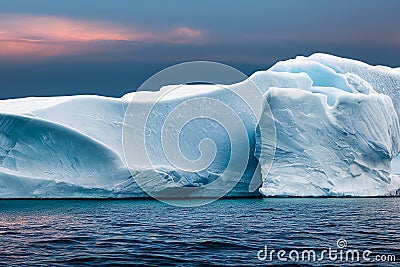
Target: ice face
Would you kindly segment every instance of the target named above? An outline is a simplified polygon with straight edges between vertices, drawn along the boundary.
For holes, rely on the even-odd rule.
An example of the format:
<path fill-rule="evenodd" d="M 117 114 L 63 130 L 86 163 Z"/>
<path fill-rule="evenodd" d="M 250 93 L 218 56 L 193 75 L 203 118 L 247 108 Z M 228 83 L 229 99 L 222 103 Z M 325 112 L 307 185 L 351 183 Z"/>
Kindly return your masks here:
<path fill-rule="evenodd" d="M 265 96 L 270 105 L 277 128 L 277 146 L 275 158 L 272 168 L 262 169 L 264 182 L 260 191 L 266 196 L 370 196 L 394 194 L 398 178 L 397 176 L 391 176 L 391 161 L 399 152 L 399 122 L 397 113 L 399 109 L 400 76 L 392 69 L 385 67 L 375 67 L 355 61 L 322 54 L 315 54 L 308 58 L 302 57 L 277 63 L 270 71 L 307 74 L 312 79 L 312 85 L 308 88 L 271 88 Z M 262 167 L 265 153 L 261 150 L 268 150 L 269 141 L 259 136 L 257 140 L 257 154 Z M 266 126 L 261 119 L 260 126 L 261 133 Z"/>
<path fill-rule="evenodd" d="M 387 96 L 375 94 L 371 95 L 344 93 L 340 94 L 333 105 L 329 105 L 327 95 L 291 88 L 271 88 L 266 95 L 276 122 L 277 132 L 277 144 L 275 158 L 271 170 L 262 170 L 265 179 L 261 191 L 264 195 L 273 196 L 335 196 L 339 195 L 354 196 L 368 196 L 389 194 L 390 176 L 390 162 L 399 150 L 399 125 L 391 99 Z M 268 142 L 259 138 L 259 146 L 263 146 Z M 261 149 L 260 160 L 262 167 L 264 154 Z M 261 119 L 260 128 L 262 132 L 264 126 Z"/>
<path fill-rule="evenodd" d="M 391 175 L 391 160 L 399 153 L 399 122 L 397 113 L 400 109 L 399 82 L 399 70 L 383 67 L 373 67 L 361 62 L 320 54 L 316 54 L 309 57 L 299 57 L 292 60 L 279 62 L 269 70 L 256 72 L 247 80 L 231 86 L 246 90 L 250 82 L 257 85 L 271 108 L 277 132 L 275 143 L 266 132 L 272 129 L 265 111 L 259 125 L 247 103 L 228 90 L 209 85 L 185 85 L 174 91 L 157 104 L 147 122 L 148 129 L 150 134 L 146 144 L 152 165 L 144 165 L 139 162 L 128 167 L 124 159 L 122 132 L 125 114 L 131 99 L 135 98 L 138 118 L 142 109 L 146 104 L 146 96 L 157 92 L 131 93 L 121 98 L 112 98 L 96 96 L 85 96 L 30 98 L 0 101 L 0 198 L 65 197 L 149 197 L 136 183 L 135 179 L 146 180 L 145 191 L 165 192 L 181 187 L 194 188 L 191 197 L 208 197 L 227 186 L 230 181 L 219 181 L 213 191 L 194 190 L 212 183 L 223 173 L 232 156 L 233 144 L 228 136 L 239 136 L 239 129 L 244 129 L 245 137 L 239 139 L 234 148 L 247 146 L 239 159 L 246 160 L 244 173 L 234 169 L 233 173 L 241 176 L 237 185 L 229 192 L 229 196 L 246 196 L 259 194 L 257 190 L 250 190 L 252 181 L 264 179 L 260 193 L 270 196 L 315 196 L 338 195 L 371 196 L 393 194 L 400 186 L 399 176 Z M 198 171 L 181 169 L 174 165 L 164 152 L 160 133 L 165 125 L 170 127 L 165 136 L 172 137 L 178 132 L 179 148 L 185 158 L 194 161 L 209 151 L 209 147 L 202 151 L 199 145 L 205 138 L 212 140 L 216 148 L 215 158 L 207 167 Z M 205 111 L 212 117 L 225 117 L 215 108 L 211 108 L 217 100 L 232 109 L 239 122 L 225 127 L 213 120 L 200 118 L 194 119 L 177 131 L 177 120 Z M 190 103 L 189 112 L 171 115 L 181 103 Z M 275 156 L 274 165 L 269 169 L 268 158 Z M 276 145 L 276 155 L 270 155 L 272 145 Z M 206 98 L 208 102 L 190 100 Z"/>

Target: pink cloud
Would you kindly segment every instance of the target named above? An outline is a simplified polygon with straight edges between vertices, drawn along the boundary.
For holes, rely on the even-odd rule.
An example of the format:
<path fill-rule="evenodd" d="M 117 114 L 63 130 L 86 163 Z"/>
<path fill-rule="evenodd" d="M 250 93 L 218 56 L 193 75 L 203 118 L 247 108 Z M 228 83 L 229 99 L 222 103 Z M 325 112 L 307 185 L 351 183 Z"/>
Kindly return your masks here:
<path fill-rule="evenodd" d="M 98 21 L 79 20 L 61 17 L 17 15 L 1 15 L 0 20 L 0 57 L 15 57 L 36 56 L 40 57 L 62 55 L 89 53 L 99 49 L 105 49 L 104 47 L 94 46 L 92 44 L 98 42 L 127 41 L 147 43 L 157 43 L 186 44 L 203 42 L 205 32 L 187 27 L 181 27 L 164 30 L 147 30 L 128 26 Z"/>

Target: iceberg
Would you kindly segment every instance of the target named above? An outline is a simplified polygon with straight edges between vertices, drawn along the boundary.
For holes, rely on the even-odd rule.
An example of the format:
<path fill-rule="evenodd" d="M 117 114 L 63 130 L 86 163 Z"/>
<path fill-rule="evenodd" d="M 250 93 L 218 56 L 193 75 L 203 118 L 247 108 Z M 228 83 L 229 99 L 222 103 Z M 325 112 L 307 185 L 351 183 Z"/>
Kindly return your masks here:
<path fill-rule="evenodd" d="M 77 197 L 108 197 L 110 188 L 114 188 L 130 176 L 123 164 L 119 154 L 121 150 L 119 128 L 123 118 L 121 101 L 95 96 L 73 96 L 71 97 L 31 98 L 0 101 L 1 113 L 0 117 L 1 131 L 0 139 L 1 141 L 0 196 L 4 198 L 31 198 L 38 197 L 42 198 Z M 140 190 L 134 191 L 139 194 Z"/>
<path fill-rule="evenodd" d="M 148 166 L 134 165 L 131 169 L 127 167 L 124 158 L 122 131 L 125 113 L 130 102 L 129 96 L 116 99 L 97 96 L 73 96 L 67 97 L 32 98 L 0 101 L 0 144 L 1 150 L 0 185 L 0 197 L 5 198 L 63 198 L 148 197 L 147 192 L 158 193 L 160 197 L 171 195 L 171 189 L 185 187 L 191 190 L 183 196 L 188 197 L 210 197 L 223 190 L 230 181 L 222 182 L 212 190 L 201 190 L 201 186 L 209 184 L 217 179 L 229 161 L 230 151 L 230 144 L 224 129 L 211 121 L 207 122 L 195 121 L 183 129 L 180 146 L 188 157 L 197 157 L 198 151 L 192 147 L 205 136 L 212 137 L 219 149 L 214 162 L 206 169 L 195 172 L 175 169 L 162 155 L 159 134 L 152 135 L 148 148 L 154 164 Z M 250 114 L 246 105 L 236 107 L 238 111 L 243 110 L 241 123 L 245 128 L 246 138 L 245 147 L 249 152 L 241 157 L 240 162 L 244 161 L 244 172 L 239 178 L 243 177 L 229 193 L 230 196 L 259 195 L 258 188 L 249 191 L 249 184 L 256 171 L 257 161 L 253 154 L 255 143 L 254 134 L 255 120 L 245 114 Z M 175 105 L 194 96 L 186 96 L 181 94 L 158 103 L 156 112 L 157 116 L 152 117 L 149 122 L 149 131 L 159 133 L 162 121 Z M 221 99 L 232 104 L 235 98 L 227 95 L 227 91 L 212 89 L 198 95 L 206 95 L 210 99 Z M 145 187 L 141 187 L 136 184 L 137 180 L 146 181 Z M 258 170 L 257 179 L 261 181 L 261 175 Z M 144 103 L 135 103 L 139 109 Z M 149 94 L 140 91 L 139 96 Z"/>
<path fill-rule="evenodd" d="M 132 92 L 120 98 L 96 96 L 35 97 L 0 101 L 0 198 L 143 198 L 155 195 L 159 197 L 214 197 L 228 188 L 227 196 L 374 196 L 397 194 L 400 187 L 399 176 L 391 173 L 391 162 L 400 152 L 400 129 L 399 122 L 400 98 L 400 71 L 386 67 L 371 66 L 361 62 L 323 54 L 315 55 L 279 62 L 268 70 L 256 72 L 246 80 L 233 85 L 192 85 L 166 86 L 155 92 Z M 247 101 L 253 97 L 261 102 L 255 113 Z M 150 161 L 143 161 L 144 156 L 134 149 L 143 145 Z M 250 89 L 254 84 L 260 89 L 261 97 L 256 97 Z M 140 124 L 146 125 L 145 142 L 140 139 L 141 131 Z M 149 99 L 166 94 L 155 105 Z M 148 116 L 142 112 L 150 106 L 152 113 Z M 276 136 L 272 138 L 270 129 L 276 130 Z M 130 125 L 125 119 L 131 115 Z M 127 149 L 125 141 L 133 145 Z"/>
<path fill-rule="evenodd" d="M 271 157 L 262 150 L 268 150 L 272 144 L 265 138 L 257 137 L 257 156 L 260 161 L 263 174 L 263 185 L 260 191 L 267 196 L 377 196 L 397 194 L 398 176 L 391 175 L 391 161 L 400 153 L 399 140 L 400 134 L 398 114 L 400 107 L 400 75 L 389 67 L 372 66 L 356 61 L 323 54 L 315 54 L 307 58 L 303 57 L 280 62 L 273 66 L 270 71 L 289 73 L 305 73 L 312 79 L 312 86 L 304 90 L 297 88 L 270 88 L 265 95 L 272 111 L 277 130 L 276 153 L 272 168 L 263 168 L 264 157 Z M 261 118 L 260 131 L 267 127 Z"/>

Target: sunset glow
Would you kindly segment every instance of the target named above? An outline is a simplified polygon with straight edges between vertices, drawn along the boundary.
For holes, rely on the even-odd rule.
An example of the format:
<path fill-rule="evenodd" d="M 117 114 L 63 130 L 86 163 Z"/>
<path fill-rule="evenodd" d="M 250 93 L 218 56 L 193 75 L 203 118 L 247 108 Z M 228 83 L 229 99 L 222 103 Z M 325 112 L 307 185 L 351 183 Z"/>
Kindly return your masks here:
<path fill-rule="evenodd" d="M 50 56 L 98 52 L 99 47 L 93 48 L 90 43 L 111 41 L 122 42 L 164 43 L 179 44 L 188 44 L 201 41 L 205 35 L 202 31 L 185 27 L 180 27 L 169 29 L 156 31 L 151 29 L 147 30 L 110 23 L 98 21 L 75 20 L 69 18 L 45 16 L 3 15 L 0 18 L 0 56 L 5 57 L 45 56 Z"/>

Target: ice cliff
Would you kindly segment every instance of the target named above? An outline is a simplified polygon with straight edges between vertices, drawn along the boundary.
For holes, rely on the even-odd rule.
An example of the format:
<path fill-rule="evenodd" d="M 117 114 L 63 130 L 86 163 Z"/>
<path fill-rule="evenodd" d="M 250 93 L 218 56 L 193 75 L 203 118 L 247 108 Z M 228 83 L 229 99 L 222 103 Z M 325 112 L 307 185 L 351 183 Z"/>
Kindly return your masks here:
<path fill-rule="evenodd" d="M 148 197 L 143 189 L 166 194 L 175 188 L 190 188 L 191 192 L 184 194 L 191 197 L 209 197 L 232 183 L 229 179 L 218 179 L 234 158 L 229 174 L 238 178 L 228 196 L 265 195 L 270 196 L 372 196 L 396 194 L 400 186 L 399 177 L 391 174 L 391 161 L 400 151 L 400 128 L 399 124 L 400 100 L 400 71 L 380 66 L 371 66 L 358 61 L 322 54 L 279 62 L 267 71 L 259 71 L 241 83 L 226 86 L 245 92 L 251 83 L 260 87 L 264 102 L 268 103 L 258 122 L 245 100 L 229 91 L 214 85 L 183 85 L 153 106 L 152 116 L 146 117 L 140 111 L 146 107 L 148 95 L 160 94 L 169 88 L 164 88 L 159 92 L 143 92 L 131 93 L 121 98 L 111 98 L 96 96 L 75 96 L 0 100 L 0 198 L 117 197 Z M 147 133 L 146 148 L 151 160 L 151 165 L 135 164 L 126 164 L 122 136 L 126 111 L 132 104 L 138 112 L 133 115 L 139 122 L 146 118 Z M 178 153 L 193 162 L 207 154 L 207 149 L 215 147 L 215 155 L 208 166 L 195 170 L 177 168 L 165 153 L 162 136 L 164 127 L 171 129 L 164 134 L 178 140 Z M 201 111 L 228 123 L 223 125 L 208 118 L 192 120 L 176 130 L 168 115 L 175 112 L 176 119 L 187 118 Z M 220 113 L 213 105 L 217 102 L 229 108 L 233 113 Z M 191 112 L 177 112 L 177 107 L 187 102 Z M 265 133 L 271 131 L 271 120 L 276 131 L 276 139 Z M 202 147 L 201 142 L 210 139 L 214 145 Z M 216 184 L 212 190 L 202 190 L 203 185 Z M 131 138 L 135 139 L 135 125 L 131 125 Z M 137 180 L 145 181 L 139 188 Z M 262 186 L 258 189 L 251 185 L 260 185 L 262 179 Z M 233 118 L 239 121 L 233 124 Z"/>
<path fill-rule="evenodd" d="M 273 196 L 343 196 L 370 196 L 394 194 L 398 185 L 398 177 L 391 175 L 391 160 L 400 152 L 399 141 L 400 133 L 398 115 L 400 108 L 400 75 L 389 67 L 371 66 L 357 61 L 321 54 L 315 54 L 307 58 L 303 57 L 277 63 L 268 71 L 291 73 L 306 73 L 312 81 L 312 86 L 303 91 L 298 88 L 270 88 L 265 95 L 272 111 L 277 129 L 276 153 L 272 168 L 264 170 L 264 182 L 260 190 L 264 195 Z M 263 147 L 268 148 L 268 141 L 258 137 L 259 157 L 261 164 L 266 153 L 262 153 Z M 263 126 L 262 119 L 259 127 L 262 132 Z"/>

